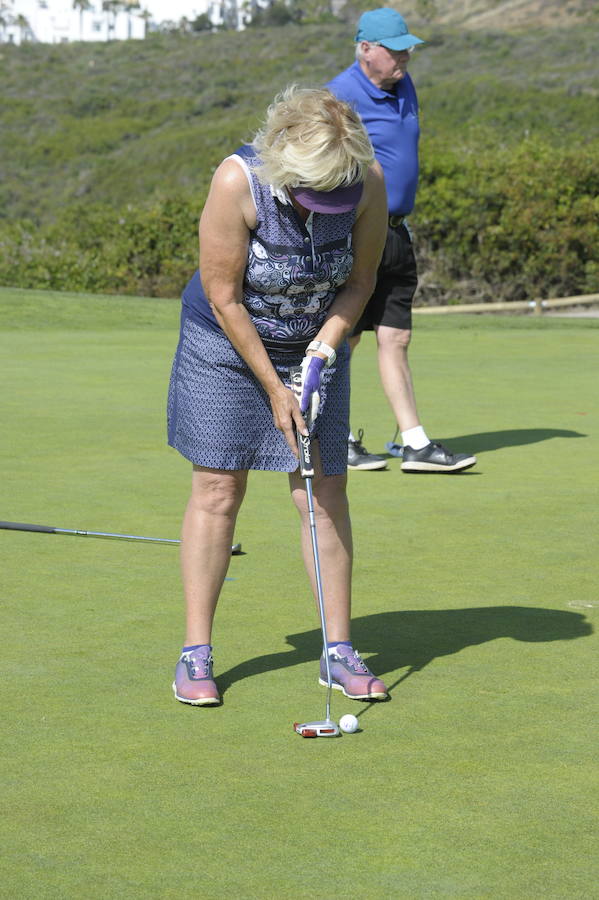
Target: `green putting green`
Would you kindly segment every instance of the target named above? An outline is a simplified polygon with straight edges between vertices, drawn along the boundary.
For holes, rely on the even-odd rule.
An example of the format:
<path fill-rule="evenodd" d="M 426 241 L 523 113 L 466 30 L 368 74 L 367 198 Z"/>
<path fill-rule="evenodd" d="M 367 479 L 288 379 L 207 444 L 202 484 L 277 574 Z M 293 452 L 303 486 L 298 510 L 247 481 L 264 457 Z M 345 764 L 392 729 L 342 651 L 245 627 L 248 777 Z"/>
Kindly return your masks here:
<path fill-rule="evenodd" d="M 354 644 L 391 688 L 392 702 L 368 706 L 332 694 L 332 714 L 359 713 L 360 732 L 331 740 L 302 740 L 291 725 L 324 715 L 325 690 L 317 684 L 320 629 L 300 560 L 298 526 L 282 473 L 252 473 L 236 534 L 246 555 L 233 557 L 216 618 L 215 670 L 225 698 L 222 708 L 196 709 L 174 702 L 170 685 L 184 630 L 177 547 L 0 531 L 2 626 L 2 895 L 10 898 L 304 898 L 348 894 L 374 898 L 582 898 L 596 895 L 597 683 L 597 506 L 599 319 L 470 316 L 416 318 L 411 359 L 422 418 L 431 436 L 478 457 L 477 467 L 461 475 L 405 475 L 394 458 L 385 472 L 350 472 L 349 489 L 355 536 Z M 0 519 L 77 529 L 177 538 L 189 482 L 189 465 L 165 444 L 164 405 L 180 310 L 177 302 L 1 289 L 0 297 L 3 415 Z M 395 429 L 378 381 L 372 335 L 366 335 L 353 361 L 352 423 L 371 452 L 383 452 Z"/>

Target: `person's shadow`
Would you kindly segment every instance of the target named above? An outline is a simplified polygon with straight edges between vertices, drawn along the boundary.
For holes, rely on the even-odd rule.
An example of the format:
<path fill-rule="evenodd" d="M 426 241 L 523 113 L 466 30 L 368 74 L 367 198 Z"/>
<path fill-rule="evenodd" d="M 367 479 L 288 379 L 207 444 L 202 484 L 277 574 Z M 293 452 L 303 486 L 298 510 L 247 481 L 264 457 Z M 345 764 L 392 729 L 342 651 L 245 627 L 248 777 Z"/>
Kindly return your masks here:
<path fill-rule="evenodd" d="M 408 668 L 389 688 L 390 693 L 409 676 L 421 670 L 438 657 L 455 654 L 468 647 L 507 637 L 521 642 L 547 642 L 587 637 L 593 633 L 592 626 L 582 614 L 545 608 L 503 606 L 442 610 L 405 610 L 379 613 L 355 618 L 352 623 L 353 644 L 367 660 L 369 666 L 380 677 L 399 668 Z M 243 662 L 218 676 L 217 681 L 222 695 L 235 682 L 270 671 L 317 660 L 322 652 L 322 634 L 320 628 L 286 636 L 291 646 L 292 650 L 258 656 Z"/>
<path fill-rule="evenodd" d="M 502 449 L 508 447 L 537 443 L 556 438 L 584 438 L 588 435 L 579 432 L 565 429 L 541 428 L 530 428 L 528 429 L 514 429 L 476 433 L 443 439 L 441 443 L 450 447 L 452 452 L 480 453 Z"/>

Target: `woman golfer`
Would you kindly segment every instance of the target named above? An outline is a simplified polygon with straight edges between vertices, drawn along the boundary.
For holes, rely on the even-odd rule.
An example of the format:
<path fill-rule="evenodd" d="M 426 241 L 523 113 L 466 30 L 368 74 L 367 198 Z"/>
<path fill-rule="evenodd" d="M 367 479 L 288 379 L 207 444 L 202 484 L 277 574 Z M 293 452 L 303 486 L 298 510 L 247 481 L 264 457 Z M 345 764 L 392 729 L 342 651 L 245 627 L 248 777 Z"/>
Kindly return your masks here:
<path fill-rule="evenodd" d="M 299 473 L 295 430 L 308 434 L 302 412 L 310 408 L 315 419 L 311 434 L 315 472 L 313 490 L 333 687 L 356 700 L 386 699 L 386 686 L 370 672 L 352 647 L 350 633 L 352 538 L 346 490 L 347 444 L 349 425 L 349 351 L 346 338 L 372 293 L 386 234 L 387 208 L 384 181 L 358 114 L 326 90 L 289 88 L 275 99 L 255 140 L 224 160 L 214 174 L 200 223 L 200 266 L 183 292 L 181 330 L 170 382 L 168 408 L 168 442 L 193 464 L 191 495 L 183 519 L 181 553 L 187 620 L 185 643 L 176 670 L 174 693 L 181 702 L 202 706 L 221 702 L 212 669 L 211 626 L 229 561 L 236 518 L 245 493 L 248 469 L 287 471 L 292 495 L 301 519 L 303 556 L 314 592 L 315 581 L 305 487 Z M 290 387 L 289 368 L 302 366 L 300 404 Z M 321 682 L 326 664 L 321 658 Z"/>

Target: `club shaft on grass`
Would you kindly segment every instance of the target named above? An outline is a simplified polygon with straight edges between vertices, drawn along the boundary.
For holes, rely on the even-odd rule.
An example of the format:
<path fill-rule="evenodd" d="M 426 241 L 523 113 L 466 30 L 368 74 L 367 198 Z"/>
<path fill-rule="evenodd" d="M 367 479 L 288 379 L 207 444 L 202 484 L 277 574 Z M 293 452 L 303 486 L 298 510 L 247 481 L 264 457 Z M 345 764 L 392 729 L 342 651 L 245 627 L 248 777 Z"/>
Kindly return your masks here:
<path fill-rule="evenodd" d="M 111 539 L 153 543 L 172 544 L 180 544 L 180 540 L 158 538 L 126 534 L 67 529 L 34 524 L 0 521 L 0 530 L 13 530 L 31 532 L 55 534 L 68 535 L 82 537 L 91 537 L 99 539 Z M 241 553 L 241 544 L 237 543 L 232 546 L 231 550 L 232 556 Z"/>

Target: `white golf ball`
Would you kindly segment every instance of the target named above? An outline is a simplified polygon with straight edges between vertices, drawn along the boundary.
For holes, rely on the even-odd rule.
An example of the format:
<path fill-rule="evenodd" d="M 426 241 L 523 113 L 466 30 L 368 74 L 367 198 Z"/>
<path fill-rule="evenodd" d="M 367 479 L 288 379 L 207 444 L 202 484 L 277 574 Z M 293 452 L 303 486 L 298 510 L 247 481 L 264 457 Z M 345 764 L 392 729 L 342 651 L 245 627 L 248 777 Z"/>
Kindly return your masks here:
<path fill-rule="evenodd" d="M 357 731 L 359 725 L 357 717 L 352 714 L 344 714 L 339 721 L 339 726 L 342 731 L 346 733 L 353 733 Z"/>

